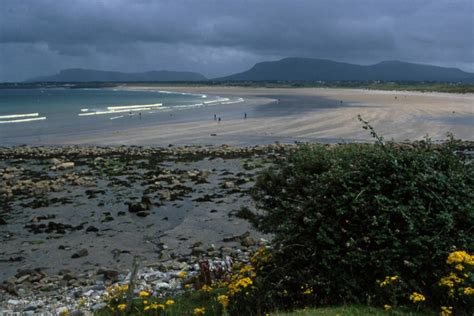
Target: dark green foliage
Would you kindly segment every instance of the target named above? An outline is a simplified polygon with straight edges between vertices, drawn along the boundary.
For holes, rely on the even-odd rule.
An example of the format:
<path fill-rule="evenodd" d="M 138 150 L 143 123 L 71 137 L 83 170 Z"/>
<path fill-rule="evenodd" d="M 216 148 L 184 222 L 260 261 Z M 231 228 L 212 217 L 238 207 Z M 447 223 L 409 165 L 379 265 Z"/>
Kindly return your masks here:
<path fill-rule="evenodd" d="M 306 146 L 289 156 L 287 161 L 263 172 L 256 183 L 254 197 L 264 214 L 257 219 L 256 226 L 265 233 L 274 233 L 272 260 L 260 274 L 260 287 L 273 290 L 273 303 L 280 302 L 281 308 L 291 308 L 302 304 L 301 286 L 313 287 L 317 304 L 366 303 L 384 304 L 388 302 L 377 302 L 378 280 L 383 280 L 385 276 L 397 275 L 402 281 L 398 303 L 407 303 L 410 292 L 417 291 L 426 295 L 428 304 L 437 304 L 436 287 L 446 268 L 445 263 L 448 253 L 456 249 L 472 251 L 474 244 L 474 165 L 453 153 L 457 144 L 453 139 L 442 145 L 433 145 L 426 141 L 407 146 L 400 146 L 392 143 L 384 144 L 380 137 L 376 144 L 352 144 L 333 147 Z"/>

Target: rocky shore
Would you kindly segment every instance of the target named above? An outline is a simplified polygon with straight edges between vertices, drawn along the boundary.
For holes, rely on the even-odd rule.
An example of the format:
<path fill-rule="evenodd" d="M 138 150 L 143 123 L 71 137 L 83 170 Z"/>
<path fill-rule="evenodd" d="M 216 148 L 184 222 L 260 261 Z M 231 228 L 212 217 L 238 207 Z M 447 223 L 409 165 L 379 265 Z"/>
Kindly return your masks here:
<path fill-rule="evenodd" d="M 29 146 L 0 148 L 0 243 L 0 314 L 20 312 L 30 315 L 45 313 L 56 314 L 68 311 L 76 315 L 100 309 L 103 305 L 101 297 L 109 286 L 127 282 L 135 259 L 139 261 L 138 288 L 157 292 L 182 290 L 183 281 L 178 274 L 184 270 L 190 278 L 197 273 L 199 260 L 208 260 L 211 265 L 227 264 L 231 261 L 247 261 L 250 252 L 270 238 L 255 232 L 245 218 L 256 210 L 249 193 L 258 171 L 280 159 L 297 145 L 270 145 L 238 148 L 225 145 L 216 147 L 76 147 L 39 147 Z"/>

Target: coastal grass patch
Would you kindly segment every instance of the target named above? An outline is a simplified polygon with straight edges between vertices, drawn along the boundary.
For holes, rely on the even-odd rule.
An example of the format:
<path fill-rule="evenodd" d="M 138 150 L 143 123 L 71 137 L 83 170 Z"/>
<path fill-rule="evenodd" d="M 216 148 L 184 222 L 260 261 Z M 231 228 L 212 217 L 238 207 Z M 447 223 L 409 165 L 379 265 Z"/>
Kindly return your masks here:
<path fill-rule="evenodd" d="M 278 312 L 269 314 L 272 316 L 364 316 L 368 315 L 377 316 L 425 316 L 434 315 L 433 313 L 408 311 L 403 309 L 395 309 L 387 310 L 380 308 L 366 306 L 354 305 L 347 305 L 345 306 L 334 307 L 318 308 L 310 308 L 301 310 L 297 310 L 292 312 Z"/>

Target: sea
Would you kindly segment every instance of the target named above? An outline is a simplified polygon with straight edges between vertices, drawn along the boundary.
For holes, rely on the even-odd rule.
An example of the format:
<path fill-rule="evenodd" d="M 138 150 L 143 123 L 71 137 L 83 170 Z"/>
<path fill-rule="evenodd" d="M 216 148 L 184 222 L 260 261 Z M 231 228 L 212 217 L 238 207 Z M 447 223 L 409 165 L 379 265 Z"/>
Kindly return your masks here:
<path fill-rule="evenodd" d="M 78 135 L 104 131 L 122 131 L 128 128 L 180 122 L 212 119 L 212 111 L 200 111 L 196 109 L 242 102 L 242 98 L 226 97 L 202 94 L 172 92 L 160 90 L 119 89 L 113 88 L 89 89 L 49 88 L 47 89 L 0 89 L 0 144 L 6 145 L 13 144 L 47 144 L 57 136 Z"/>

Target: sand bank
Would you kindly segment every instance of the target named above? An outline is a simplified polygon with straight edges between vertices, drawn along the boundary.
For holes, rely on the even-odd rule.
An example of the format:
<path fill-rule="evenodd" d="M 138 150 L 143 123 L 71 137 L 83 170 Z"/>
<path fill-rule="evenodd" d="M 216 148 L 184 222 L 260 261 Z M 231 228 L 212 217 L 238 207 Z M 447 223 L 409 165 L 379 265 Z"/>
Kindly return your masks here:
<path fill-rule="evenodd" d="M 174 91 L 237 96 L 245 98 L 246 102 L 227 106 L 242 108 L 242 113 L 248 113 L 248 118 L 225 119 L 226 106 L 216 109 L 224 118 L 220 124 L 210 119 L 208 122 L 191 122 L 132 129 L 118 134 L 106 134 L 96 135 L 92 138 L 71 140 L 71 143 L 132 144 L 164 144 L 168 143 L 185 144 L 210 144 L 229 143 L 239 145 L 274 142 L 278 140 L 284 142 L 299 141 L 308 141 L 369 140 L 370 136 L 362 127 L 357 118 L 359 114 L 366 120 L 370 121 L 376 131 L 387 139 L 402 140 L 413 140 L 420 139 L 427 135 L 435 140 L 444 139 L 448 132 L 462 139 L 474 139 L 474 94 L 423 93 L 417 92 L 361 90 L 355 89 L 335 89 L 313 88 L 283 89 L 228 87 L 160 87 L 165 90 Z"/>

